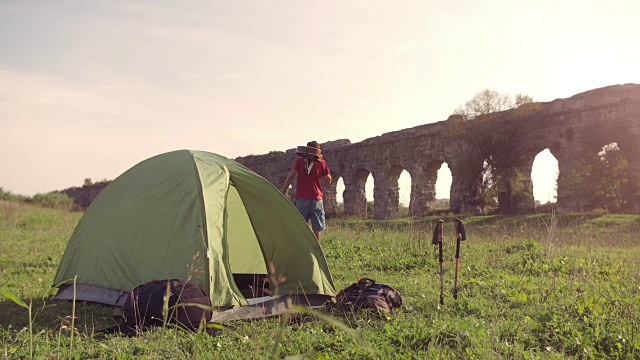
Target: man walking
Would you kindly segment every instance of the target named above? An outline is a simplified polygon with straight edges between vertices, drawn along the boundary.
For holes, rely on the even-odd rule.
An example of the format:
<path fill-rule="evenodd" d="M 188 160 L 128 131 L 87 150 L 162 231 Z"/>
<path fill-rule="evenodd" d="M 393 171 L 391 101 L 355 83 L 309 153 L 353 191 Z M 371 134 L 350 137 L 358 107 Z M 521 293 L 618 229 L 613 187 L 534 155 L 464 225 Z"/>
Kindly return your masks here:
<path fill-rule="evenodd" d="M 295 201 L 295 206 L 306 221 L 311 220 L 311 227 L 319 243 L 320 241 L 320 232 L 326 229 L 322 187 L 320 181 L 322 180 L 327 185 L 331 184 L 332 178 L 326 163 L 322 158 L 319 144 L 315 141 L 307 142 L 307 149 L 295 161 L 291 171 L 286 179 L 281 191 L 286 197 L 287 191 L 297 175 Z"/>

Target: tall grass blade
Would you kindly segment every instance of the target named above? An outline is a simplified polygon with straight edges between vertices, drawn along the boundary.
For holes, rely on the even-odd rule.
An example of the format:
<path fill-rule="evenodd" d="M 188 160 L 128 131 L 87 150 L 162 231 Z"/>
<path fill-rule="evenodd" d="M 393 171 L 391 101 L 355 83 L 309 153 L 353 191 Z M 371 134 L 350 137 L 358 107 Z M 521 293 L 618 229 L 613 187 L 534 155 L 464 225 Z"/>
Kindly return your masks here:
<path fill-rule="evenodd" d="M 335 318 L 316 310 L 302 306 L 298 305 L 292 305 L 290 309 L 315 316 L 333 326 L 345 332 L 350 336 L 371 355 L 374 357 L 378 357 L 374 349 L 358 332 L 339 320 Z"/>
<path fill-rule="evenodd" d="M 11 300 L 18 305 L 27 309 L 29 309 L 29 307 L 25 302 L 14 295 L 6 291 L 0 291 L 0 295 L 1 295 Z"/>
<path fill-rule="evenodd" d="M 74 293 L 73 291 L 72 311 L 70 335 L 70 342 L 69 357 L 71 360 L 72 354 L 73 345 L 73 341 L 75 326 L 74 328 L 75 318 L 76 305 L 77 287 L 77 275 L 76 275 L 73 280 L 73 285 Z"/>
<path fill-rule="evenodd" d="M 1 295 L 11 300 L 18 305 L 27 309 L 29 318 L 29 345 L 30 357 L 33 358 L 33 333 L 32 329 L 33 325 L 32 312 L 32 300 L 28 306 L 25 302 L 14 295 L 6 291 L 0 291 L 0 295 Z"/>
<path fill-rule="evenodd" d="M 29 343 L 30 357 L 33 358 L 33 331 L 32 306 L 32 301 L 30 298 L 29 308 L 28 306 L 29 324 Z"/>
<path fill-rule="evenodd" d="M 279 359 L 280 357 L 280 344 L 282 339 L 288 316 L 290 312 L 288 311 L 281 315 L 281 316 L 279 325 L 278 330 L 270 359 Z"/>

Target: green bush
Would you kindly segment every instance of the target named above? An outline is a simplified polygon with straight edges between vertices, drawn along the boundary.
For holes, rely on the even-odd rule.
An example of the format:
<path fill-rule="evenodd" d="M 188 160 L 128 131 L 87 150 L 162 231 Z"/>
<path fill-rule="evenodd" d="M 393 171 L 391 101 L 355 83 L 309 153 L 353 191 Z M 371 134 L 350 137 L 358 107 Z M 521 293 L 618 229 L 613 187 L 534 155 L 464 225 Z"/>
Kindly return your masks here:
<path fill-rule="evenodd" d="M 11 191 L 5 191 L 1 186 L 0 188 L 0 200 L 7 201 L 24 201 L 25 197 L 20 195 L 12 194 Z"/>
<path fill-rule="evenodd" d="M 64 210 L 71 210 L 74 204 L 73 199 L 70 198 L 65 194 L 57 192 L 48 192 L 50 193 L 42 194 L 38 193 L 31 198 L 29 202 L 40 206 L 50 208 Z"/>

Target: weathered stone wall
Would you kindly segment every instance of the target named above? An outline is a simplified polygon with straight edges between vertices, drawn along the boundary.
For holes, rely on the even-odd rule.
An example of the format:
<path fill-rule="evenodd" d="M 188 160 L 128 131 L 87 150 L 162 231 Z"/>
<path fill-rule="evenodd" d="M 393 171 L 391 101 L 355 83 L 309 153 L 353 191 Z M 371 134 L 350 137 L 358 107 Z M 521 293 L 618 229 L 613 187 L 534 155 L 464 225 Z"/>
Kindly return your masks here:
<path fill-rule="evenodd" d="M 569 175 L 575 170 L 577 154 L 587 151 L 596 151 L 604 145 L 615 142 L 625 151 L 632 167 L 640 172 L 640 85 L 628 84 L 595 89 L 569 98 L 540 103 L 526 104 L 516 109 L 482 116 L 468 122 L 457 116 L 452 116 L 447 120 L 388 133 L 356 143 L 344 140 L 321 144 L 324 157 L 333 175 L 333 183 L 325 188 L 325 207 L 328 214 L 336 212 L 336 182 L 342 177 L 345 188 L 343 195 L 345 213 L 357 216 L 366 216 L 366 200 L 374 200 L 374 217 L 380 220 L 399 217 L 398 196 L 398 177 L 404 169 L 411 175 L 410 214 L 418 216 L 430 211 L 435 203 L 435 184 L 438 170 L 443 162 L 447 163 L 453 176 L 449 205 L 454 213 L 475 211 L 477 206 L 473 202 L 474 183 L 481 177 L 483 160 L 492 157 L 501 171 L 527 174 L 518 193 L 500 194 L 500 208 L 509 213 L 525 212 L 534 208 L 533 191 L 530 175 L 535 155 L 548 148 L 559 162 L 558 195 L 558 208 L 562 211 L 580 211 L 582 203 L 567 184 Z M 278 187 L 282 186 L 296 156 L 293 148 L 284 152 L 274 152 L 264 155 L 240 157 L 235 160 L 254 170 Z M 374 179 L 374 199 L 366 199 L 365 182 L 370 173 Z M 312 139 L 300 139 L 301 146 Z"/>

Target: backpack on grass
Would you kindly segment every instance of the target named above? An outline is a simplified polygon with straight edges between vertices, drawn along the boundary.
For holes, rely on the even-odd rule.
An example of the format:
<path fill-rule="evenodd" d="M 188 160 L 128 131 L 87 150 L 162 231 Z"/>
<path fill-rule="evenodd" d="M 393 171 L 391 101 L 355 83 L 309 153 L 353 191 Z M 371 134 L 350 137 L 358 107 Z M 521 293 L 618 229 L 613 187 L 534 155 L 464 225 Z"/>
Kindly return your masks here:
<path fill-rule="evenodd" d="M 397 290 L 388 285 L 378 283 L 374 280 L 367 278 L 363 278 L 342 290 L 336 296 L 336 302 L 335 306 L 339 309 L 348 310 L 355 310 L 363 308 L 370 308 L 377 309 L 387 314 L 391 314 L 394 308 L 399 308 L 402 304 L 402 298 Z"/>
<path fill-rule="evenodd" d="M 124 304 L 121 313 L 124 323 L 104 331 L 108 333 L 114 333 L 119 331 L 128 336 L 136 335 L 152 327 L 163 325 L 163 310 L 165 303 L 165 296 L 168 295 L 168 304 L 167 323 L 174 324 L 192 331 L 197 331 L 202 323 L 206 325 L 212 317 L 211 307 L 212 303 L 208 295 L 195 285 L 178 280 L 155 280 L 141 285 L 132 290 Z M 217 334 L 218 329 L 207 328 L 206 332 L 212 335 Z"/>

